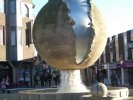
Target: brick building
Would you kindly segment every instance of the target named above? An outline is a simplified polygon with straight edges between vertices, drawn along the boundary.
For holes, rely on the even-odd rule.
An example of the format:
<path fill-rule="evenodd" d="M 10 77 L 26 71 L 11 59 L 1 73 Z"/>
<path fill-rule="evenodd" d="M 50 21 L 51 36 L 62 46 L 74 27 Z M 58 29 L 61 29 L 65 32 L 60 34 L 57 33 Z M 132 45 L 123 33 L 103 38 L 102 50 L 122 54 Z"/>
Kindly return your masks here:
<path fill-rule="evenodd" d="M 129 30 L 127 31 L 113 36 L 108 38 L 108 40 L 105 50 L 101 56 L 96 63 L 96 64 L 98 67 L 98 69 L 102 69 L 107 75 L 107 76 L 110 81 L 110 76 L 113 70 L 115 70 L 117 72 L 118 78 L 118 83 L 121 85 L 133 85 L 133 79 L 132 81 L 133 73 L 133 30 Z"/>
<path fill-rule="evenodd" d="M 17 83 L 20 81 L 26 81 L 30 82 L 32 78 L 31 73 L 32 75 L 31 68 L 33 65 L 33 59 L 35 55 L 36 52 L 33 44 L 32 35 L 32 29 L 34 17 L 33 12 L 34 4 L 33 6 L 32 0 L 0 0 L 0 77 L 1 75 L 0 79 L 8 75 L 9 76 L 11 81 L 15 83 Z M 29 83 L 28 83 L 28 84 L 32 85 Z M 25 73 L 24 75 L 22 74 Z"/>

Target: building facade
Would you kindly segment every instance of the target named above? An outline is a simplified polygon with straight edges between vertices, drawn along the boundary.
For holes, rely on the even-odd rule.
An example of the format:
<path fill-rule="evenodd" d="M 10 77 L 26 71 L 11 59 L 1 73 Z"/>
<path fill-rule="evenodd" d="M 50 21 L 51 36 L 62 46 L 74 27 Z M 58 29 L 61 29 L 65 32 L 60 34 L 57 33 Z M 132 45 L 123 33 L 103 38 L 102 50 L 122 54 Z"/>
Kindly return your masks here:
<path fill-rule="evenodd" d="M 121 85 L 133 85 L 133 79 L 132 81 L 133 73 L 133 30 L 129 30 L 129 31 L 124 32 L 117 35 L 115 35 L 111 37 L 108 38 L 108 40 L 105 50 L 97 62 L 97 64 L 103 66 L 103 70 L 106 70 L 107 72 L 108 80 L 110 80 L 110 76 L 113 70 L 115 70 L 117 72 L 118 82 Z"/>
<path fill-rule="evenodd" d="M 133 79 L 132 81 L 133 73 L 133 30 L 129 30 L 129 31 L 124 32 L 117 35 L 115 35 L 111 37 L 108 38 L 107 43 L 107 44 L 104 51 L 100 57 L 97 61 L 92 67 L 95 67 L 96 71 L 102 71 L 104 73 L 104 77 L 107 77 L 110 82 L 110 76 L 113 70 L 114 72 L 114 69 L 117 73 L 118 81 L 119 85 L 133 85 Z M 90 71 L 90 68 L 89 69 Z"/>
<path fill-rule="evenodd" d="M 0 73 L 3 75 L 0 75 L 1 77 L 2 78 L 8 75 L 13 83 L 19 83 L 19 81 L 31 81 L 31 79 L 29 78 L 27 77 L 32 77 L 30 72 L 31 68 L 33 65 L 33 59 L 35 55 L 36 52 L 33 44 L 32 35 L 32 28 L 34 19 L 33 10 L 34 6 L 32 2 L 32 0 L 0 0 Z M 22 76 L 19 74 L 23 72 L 24 75 Z"/>

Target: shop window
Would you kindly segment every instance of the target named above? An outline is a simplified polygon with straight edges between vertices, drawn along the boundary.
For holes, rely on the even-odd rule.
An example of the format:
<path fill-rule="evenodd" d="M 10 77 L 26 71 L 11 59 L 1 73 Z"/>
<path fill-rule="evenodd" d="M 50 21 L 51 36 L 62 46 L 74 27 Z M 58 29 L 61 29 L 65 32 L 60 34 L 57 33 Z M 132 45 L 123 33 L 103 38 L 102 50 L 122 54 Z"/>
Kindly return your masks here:
<path fill-rule="evenodd" d="M 16 8 L 15 1 L 11 0 L 13 1 L 10 1 L 10 13 L 13 14 L 16 12 Z"/>
<path fill-rule="evenodd" d="M 15 46 L 16 44 L 16 32 L 15 31 L 11 31 L 11 46 Z"/>
<path fill-rule="evenodd" d="M 130 60 L 132 59 L 131 55 L 127 57 L 129 61 Z"/>
<path fill-rule="evenodd" d="M 124 71 L 124 82 L 125 86 L 127 84 L 129 84 L 129 76 L 128 72 L 129 74 L 128 68 L 125 68 Z"/>
<path fill-rule="evenodd" d="M 112 62 L 115 62 L 116 60 L 117 59 L 112 59 Z"/>
<path fill-rule="evenodd" d="M 22 15 L 28 17 L 29 17 L 29 10 L 28 6 L 24 4 L 22 7 Z"/>
<path fill-rule="evenodd" d="M 0 0 L 0 12 L 4 13 L 4 0 Z"/>
<path fill-rule="evenodd" d="M 30 29 L 26 29 L 26 46 L 30 46 L 31 42 L 31 33 Z"/>
<path fill-rule="evenodd" d="M 0 26 L 0 45 L 4 45 L 4 26 Z"/>

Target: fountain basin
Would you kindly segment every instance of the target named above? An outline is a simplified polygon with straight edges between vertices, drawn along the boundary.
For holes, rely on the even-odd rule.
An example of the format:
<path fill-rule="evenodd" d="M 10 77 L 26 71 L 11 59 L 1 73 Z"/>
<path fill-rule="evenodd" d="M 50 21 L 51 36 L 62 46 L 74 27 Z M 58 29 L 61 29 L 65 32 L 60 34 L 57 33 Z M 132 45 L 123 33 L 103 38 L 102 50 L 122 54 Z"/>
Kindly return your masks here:
<path fill-rule="evenodd" d="M 128 98 L 124 99 L 122 98 L 124 97 L 93 97 L 90 95 L 85 95 L 81 97 L 81 100 L 133 100 L 133 96 L 129 96 Z"/>
<path fill-rule="evenodd" d="M 126 100 L 133 100 L 133 96 L 129 96 Z"/>
<path fill-rule="evenodd" d="M 90 95 L 85 95 L 81 97 L 81 100 L 123 100 L 122 96 L 121 98 L 119 97 L 94 97 Z"/>
<path fill-rule="evenodd" d="M 37 89 L 33 90 L 21 91 L 18 93 L 18 100 L 80 100 L 81 96 L 86 95 L 90 94 L 88 93 L 90 92 L 85 92 L 73 93 L 75 92 L 67 93 L 68 92 L 61 93 L 57 92 L 59 93 L 56 93 L 58 89 L 53 88 L 49 88 L 47 89 Z"/>
<path fill-rule="evenodd" d="M 110 97 L 119 97 L 128 98 L 129 94 L 129 92 L 128 88 L 124 87 L 108 87 L 108 92 L 107 96 Z"/>
<path fill-rule="evenodd" d="M 92 97 L 91 93 L 89 92 L 85 92 L 73 93 L 75 92 L 67 93 L 68 92 L 61 93 L 57 93 L 58 89 L 56 88 L 48 88 L 42 89 L 26 90 L 20 91 L 18 94 L 18 99 L 16 100 L 123 100 L 125 97 L 125 100 L 133 100 L 133 89 L 129 89 L 129 92 L 128 92 L 128 88 L 124 87 L 108 87 L 108 96 L 111 96 L 109 97 Z M 109 95 L 109 93 L 113 93 L 111 94 L 117 93 L 114 95 Z M 128 98 L 128 93 L 129 95 L 129 96 Z"/>
<path fill-rule="evenodd" d="M 132 92 L 132 90 L 128 90 L 128 88 L 124 87 L 108 87 L 107 97 L 106 95 L 106 97 L 102 97 L 96 96 L 95 97 L 91 95 L 85 95 L 81 97 L 81 100 L 124 100 L 122 99 L 127 100 L 133 100 L 133 97 L 132 98 L 131 93 L 133 96 Z M 130 97 L 127 96 L 130 94 Z"/>
<path fill-rule="evenodd" d="M 133 89 L 129 89 L 129 96 L 133 96 Z"/>

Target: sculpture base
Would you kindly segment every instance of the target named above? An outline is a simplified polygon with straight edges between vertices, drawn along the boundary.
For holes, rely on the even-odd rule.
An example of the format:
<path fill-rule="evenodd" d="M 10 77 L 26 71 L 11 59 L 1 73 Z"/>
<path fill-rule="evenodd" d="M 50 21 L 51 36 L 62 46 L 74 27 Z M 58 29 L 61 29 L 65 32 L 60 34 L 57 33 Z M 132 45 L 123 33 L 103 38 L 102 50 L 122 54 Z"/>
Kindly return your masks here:
<path fill-rule="evenodd" d="M 59 89 L 57 92 L 60 93 L 67 93 L 65 92 L 71 93 L 86 92 L 90 92 L 90 91 L 82 82 L 81 77 L 80 70 L 61 70 L 61 81 Z"/>

